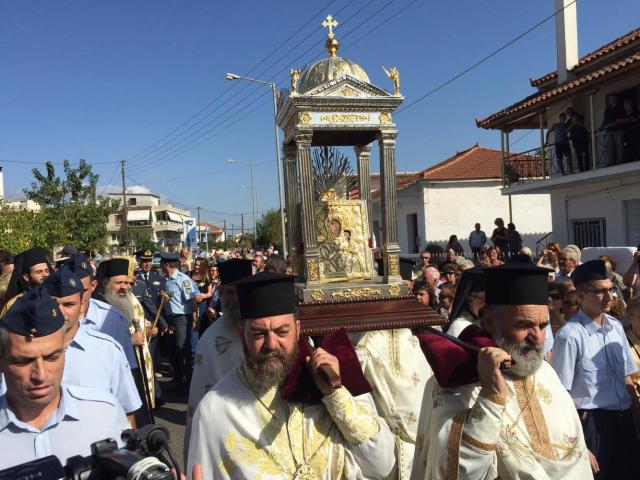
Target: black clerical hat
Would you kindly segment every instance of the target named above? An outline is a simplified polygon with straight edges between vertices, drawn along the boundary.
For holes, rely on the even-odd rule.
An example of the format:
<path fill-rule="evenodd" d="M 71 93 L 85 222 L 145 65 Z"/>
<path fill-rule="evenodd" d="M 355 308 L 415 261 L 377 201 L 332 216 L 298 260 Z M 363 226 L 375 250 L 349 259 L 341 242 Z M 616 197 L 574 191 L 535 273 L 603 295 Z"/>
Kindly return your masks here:
<path fill-rule="evenodd" d="M 464 271 L 458 283 L 455 296 L 453 301 L 452 310 L 449 316 L 450 321 L 455 320 L 465 308 L 466 300 L 471 292 L 484 292 L 486 289 L 486 277 L 483 268 L 472 268 Z"/>
<path fill-rule="evenodd" d="M 15 259 L 16 270 L 19 270 L 19 274 L 25 273 L 32 267 L 39 264 L 45 263 L 49 266 L 50 262 L 47 250 L 40 248 L 32 248 L 17 255 Z"/>
<path fill-rule="evenodd" d="M 593 280 L 606 280 L 611 278 L 612 274 L 607 267 L 605 261 L 596 259 L 595 260 L 591 260 L 584 263 L 575 268 L 571 275 L 571 279 L 575 285 Z"/>
<path fill-rule="evenodd" d="M 486 282 L 486 304 L 491 305 L 548 305 L 548 269 L 518 262 L 514 262 L 495 267 L 485 268 Z"/>
<path fill-rule="evenodd" d="M 126 258 L 115 258 L 108 260 L 104 261 L 99 265 L 102 269 L 101 274 L 102 272 L 101 278 L 109 278 L 115 276 L 125 275 L 128 276 L 129 274 L 129 260 Z"/>
<path fill-rule="evenodd" d="M 60 298 L 69 296 L 83 291 L 84 289 L 79 275 L 73 271 L 66 265 L 65 265 L 47 277 L 43 284 L 50 296 Z"/>
<path fill-rule="evenodd" d="M 229 284 L 233 282 L 236 282 L 246 277 L 251 276 L 253 272 L 252 267 L 252 261 L 247 259 L 231 259 L 218 265 L 218 269 L 220 277 L 221 284 Z"/>
<path fill-rule="evenodd" d="M 62 328 L 64 321 L 64 317 L 59 309 L 57 301 L 49 296 L 48 292 L 41 285 L 26 293 L 15 302 L 2 318 L 1 322 L 4 328 L 9 331 L 23 336 L 36 337 L 41 337 L 49 335 Z"/>
<path fill-rule="evenodd" d="M 238 299 L 242 319 L 260 318 L 287 314 L 296 312 L 297 300 L 294 290 L 294 277 L 273 272 L 263 272 L 247 277 L 234 283 L 237 289 Z"/>
<path fill-rule="evenodd" d="M 63 266 L 66 267 L 73 272 L 75 272 L 80 278 L 84 278 L 95 274 L 92 266 L 88 260 L 84 256 L 80 255 L 72 255 Z"/>

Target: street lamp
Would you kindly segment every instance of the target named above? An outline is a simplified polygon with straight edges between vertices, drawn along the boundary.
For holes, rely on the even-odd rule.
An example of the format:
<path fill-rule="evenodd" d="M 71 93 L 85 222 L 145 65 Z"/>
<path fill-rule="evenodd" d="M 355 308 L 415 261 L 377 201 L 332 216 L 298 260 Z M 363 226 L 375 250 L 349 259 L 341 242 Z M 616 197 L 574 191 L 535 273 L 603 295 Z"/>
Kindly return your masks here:
<path fill-rule="evenodd" d="M 233 159 L 228 159 L 227 162 L 229 164 L 235 164 L 235 163 L 239 164 L 248 165 L 250 169 L 251 188 L 252 208 L 252 215 L 254 235 L 254 244 L 256 239 L 257 234 L 256 225 L 256 205 L 255 192 L 254 181 L 253 166 L 253 162 L 246 162 Z"/>
<path fill-rule="evenodd" d="M 287 258 L 287 248 L 284 217 L 282 193 L 282 177 L 280 165 L 280 148 L 279 133 L 276 119 L 277 115 L 277 107 L 276 84 L 275 82 L 269 82 L 248 77 L 232 73 L 226 73 L 226 79 L 231 81 L 234 80 L 245 80 L 261 84 L 270 86 L 272 91 L 273 103 L 273 109 L 276 152 L 276 163 L 278 183 L 279 211 L 280 211 L 282 244 L 282 248 L 284 257 Z"/>

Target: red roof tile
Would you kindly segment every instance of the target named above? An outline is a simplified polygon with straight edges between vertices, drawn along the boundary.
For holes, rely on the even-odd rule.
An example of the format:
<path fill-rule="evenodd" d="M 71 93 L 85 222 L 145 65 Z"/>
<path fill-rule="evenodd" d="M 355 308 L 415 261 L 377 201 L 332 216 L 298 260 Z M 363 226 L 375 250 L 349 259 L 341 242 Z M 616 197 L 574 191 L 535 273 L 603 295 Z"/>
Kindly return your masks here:
<path fill-rule="evenodd" d="M 620 37 L 619 37 L 596 50 L 580 58 L 577 69 L 586 65 L 627 45 L 630 43 L 640 39 L 640 28 L 638 28 Z M 557 70 L 535 79 L 530 79 L 531 86 L 539 86 L 557 78 Z"/>
<path fill-rule="evenodd" d="M 640 67 L 640 52 L 636 52 L 620 60 L 587 73 L 581 76 L 568 81 L 552 89 L 534 94 L 482 120 L 476 119 L 476 126 L 483 128 L 496 128 L 499 126 L 495 122 L 515 114 L 521 115 L 531 108 L 531 113 L 543 106 L 550 104 L 558 98 L 576 91 L 587 88 L 607 78 L 612 77 L 627 72 L 632 69 Z"/>
<path fill-rule="evenodd" d="M 410 177 L 398 179 L 396 183 L 397 191 L 402 190 L 422 180 L 431 181 L 487 180 L 502 178 L 502 151 L 486 148 L 476 145 L 470 148 L 457 153 L 448 159 L 424 170 Z M 535 157 L 522 156 L 517 156 L 518 159 L 529 160 L 535 160 Z M 380 196 L 380 191 L 376 190 L 371 194 L 374 198 Z"/>

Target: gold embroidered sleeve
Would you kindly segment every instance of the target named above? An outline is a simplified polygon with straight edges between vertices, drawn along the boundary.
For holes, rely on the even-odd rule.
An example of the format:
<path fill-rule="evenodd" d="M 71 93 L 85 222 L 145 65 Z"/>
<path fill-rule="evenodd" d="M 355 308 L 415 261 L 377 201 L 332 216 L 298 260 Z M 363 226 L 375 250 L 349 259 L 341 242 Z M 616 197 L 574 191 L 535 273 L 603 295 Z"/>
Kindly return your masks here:
<path fill-rule="evenodd" d="M 475 402 L 469 410 L 465 420 L 462 440 L 470 447 L 479 452 L 484 453 L 493 452 L 497 444 L 503 420 L 503 416 L 506 406 L 507 398 L 499 395 L 486 395 L 486 392 L 481 391 Z"/>
<path fill-rule="evenodd" d="M 333 420 L 347 442 L 354 444 L 360 444 L 365 442 L 378 432 L 379 427 L 377 419 L 378 417 L 375 411 L 366 405 L 355 400 L 354 398 L 346 388 L 341 387 L 329 395 L 324 397 L 322 401 Z"/>

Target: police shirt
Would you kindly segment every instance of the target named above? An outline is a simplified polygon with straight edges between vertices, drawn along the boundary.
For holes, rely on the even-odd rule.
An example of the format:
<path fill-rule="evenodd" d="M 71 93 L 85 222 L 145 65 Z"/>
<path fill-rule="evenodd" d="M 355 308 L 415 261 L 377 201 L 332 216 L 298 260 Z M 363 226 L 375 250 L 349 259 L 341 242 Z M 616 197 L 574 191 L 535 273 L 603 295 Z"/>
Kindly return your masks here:
<path fill-rule="evenodd" d="M 166 290 L 170 297 L 168 304 L 168 311 L 173 315 L 183 315 L 191 313 L 191 301 L 199 293 L 197 289 L 189 276 L 177 270 L 176 270 L 172 277 L 166 276 Z"/>
<path fill-rule="evenodd" d="M 85 318 L 81 320 L 81 325 L 87 326 L 86 328 L 99 331 L 108 335 L 115 339 L 123 349 L 127 360 L 131 368 L 139 368 L 136 359 L 128 327 L 128 322 L 117 309 L 104 302 L 91 298 Z"/>
<path fill-rule="evenodd" d="M 116 397 L 121 407 L 128 413 L 138 410 L 142 404 L 128 363 L 121 346 L 111 337 L 98 331 L 88 329 L 81 325 L 65 351 L 65 363 L 63 380 L 65 384 L 93 388 L 109 392 Z"/>
<path fill-rule="evenodd" d="M 598 325 L 580 309 L 556 334 L 551 363 L 563 385 L 569 392 L 577 409 L 589 409 L 626 410 L 631 406 L 631 398 L 625 386 L 625 376 L 635 373 L 638 369 L 634 361 L 621 323 L 609 315 L 603 314 L 602 327 Z"/>
<path fill-rule="evenodd" d="M 90 445 L 94 442 L 110 438 L 115 440 L 122 446 L 121 434 L 123 430 L 130 428 L 125 413 L 113 396 L 107 392 L 88 388 L 62 385 L 60 403 L 40 432 L 25 422 L 18 420 L 8 405 L 6 395 L 0 396 L 0 457 L 0 470 L 50 455 L 56 455 L 64 467 L 68 458 L 77 455 L 87 456 L 91 454 Z"/>

